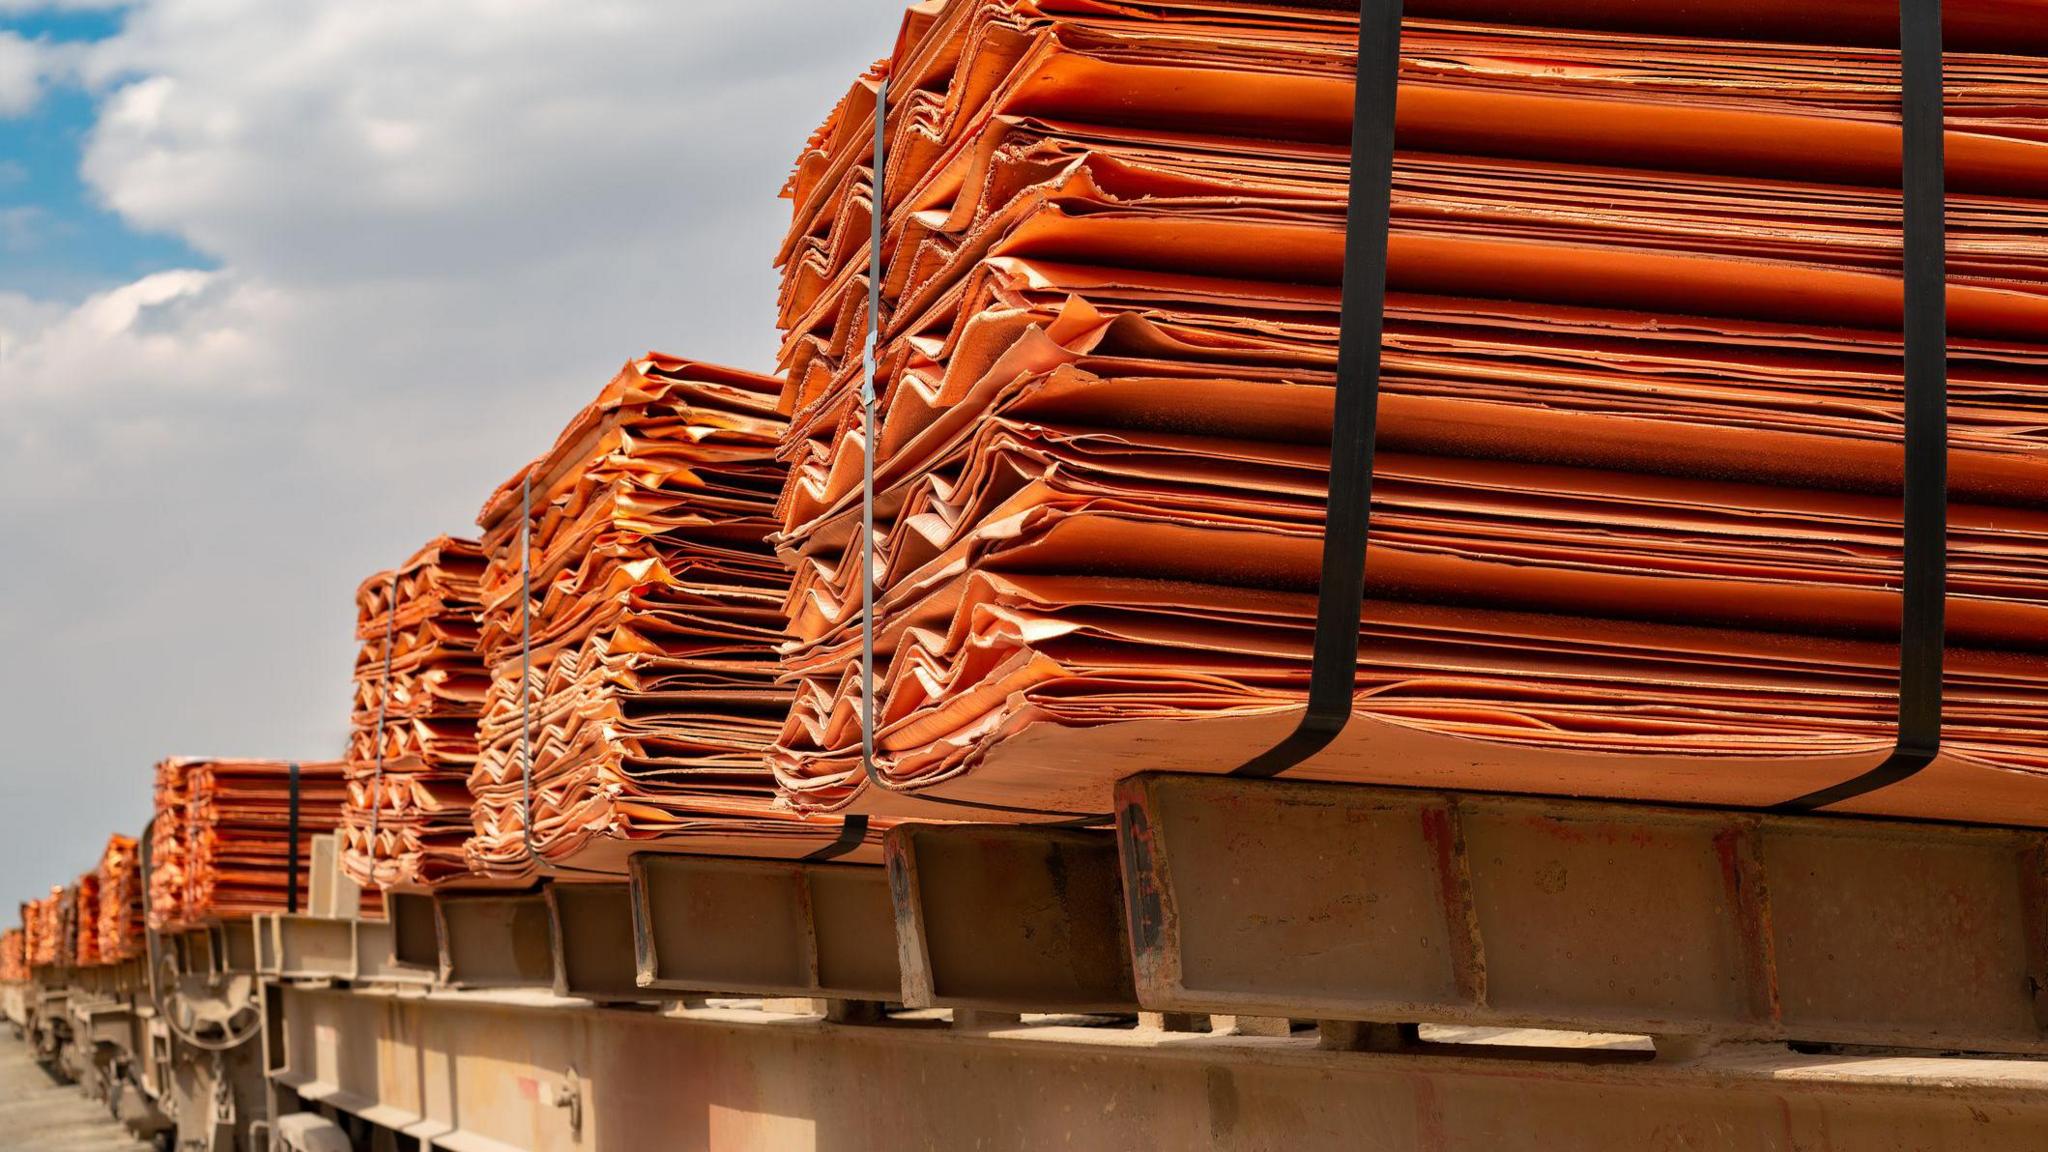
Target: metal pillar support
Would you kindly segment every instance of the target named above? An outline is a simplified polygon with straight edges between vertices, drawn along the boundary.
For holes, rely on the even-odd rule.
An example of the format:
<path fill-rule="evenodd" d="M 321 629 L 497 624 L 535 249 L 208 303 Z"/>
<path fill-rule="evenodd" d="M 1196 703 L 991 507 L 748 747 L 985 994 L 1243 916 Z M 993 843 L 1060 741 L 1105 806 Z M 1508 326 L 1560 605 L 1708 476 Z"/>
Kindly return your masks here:
<path fill-rule="evenodd" d="M 308 899 L 306 907 L 312 916 L 327 919 L 355 919 L 360 915 L 362 886 L 343 871 L 338 837 L 332 834 L 323 834 L 310 838 L 310 861 L 307 878 Z"/>
<path fill-rule="evenodd" d="M 438 929 L 433 897 L 424 893 L 386 892 L 384 899 L 386 915 L 392 930 L 391 963 L 396 967 L 419 969 L 430 973 L 439 969 Z"/>
<path fill-rule="evenodd" d="M 1188 776 L 1144 775 L 1122 782 L 1116 803 L 1140 998 L 1152 1010 L 1608 1031 L 1721 1041 L 1788 1041 L 2003 1053 L 2048 1053 L 2048 837 L 2036 832 Z"/>
<path fill-rule="evenodd" d="M 555 975 L 549 913 L 545 897 L 537 894 L 437 896 L 434 900 L 439 957 L 439 983 L 452 988 L 522 988 L 551 989 Z"/>
<path fill-rule="evenodd" d="M 943 1007 L 1020 1012 L 1136 1012 L 1139 1007 L 1134 989 L 1115 839 L 1107 832 L 992 825 L 898 825 L 884 839 L 894 907 L 905 1004 L 914 1008 Z"/>
<path fill-rule="evenodd" d="M 631 861 L 632 910 L 637 977 L 640 987 L 676 991 L 896 1002 L 901 992 L 887 874 L 882 869 L 866 866 L 639 853 Z"/>
<path fill-rule="evenodd" d="M 2048 1066 L 2036 1062 L 1804 1056 L 1766 1045 L 1719 1048 L 1687 1064 L 1451 1044 L 1395 1053 L 1322 1051 L 1313 1036 L 1237 1037 L 1033 1024 L 988 1032 L 842 1025 L 733 1009 L 691 1009 L 663 1016 L 495 992 L 421 995 L 281 987 L 287 1058 L 274 1079 L 312 1102 L 362 1117 L 438 1148 L 538 1152 L 657 1148 L 677 1152 L 729 1148 L 846 1152 L 885 1148 L 1074 1149 L 1189 1148 L 1476 1152 L 1631 1152 L 1658 1147 L 1703 1152 L 1791 1152 L 1822 1147 L 1872 1152 L 1999 1152 L 2048 1146 Z"/>
<path fill-rule="evenodd" d="M 553 990 L 556 996 L 575 997 L 599 1002 L 655 999 L 636 983 L 632 899 L 627 884 L 552 884 L 544 889 L 550 918 L 553 968 Z"/>

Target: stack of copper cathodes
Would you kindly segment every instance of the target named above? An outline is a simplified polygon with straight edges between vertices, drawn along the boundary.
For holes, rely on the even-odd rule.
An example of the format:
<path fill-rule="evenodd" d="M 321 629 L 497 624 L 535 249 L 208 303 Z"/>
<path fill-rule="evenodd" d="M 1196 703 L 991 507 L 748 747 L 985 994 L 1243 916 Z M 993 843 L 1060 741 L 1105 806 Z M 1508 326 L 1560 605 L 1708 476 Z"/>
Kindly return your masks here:
<path fill-rule="evenodd" d="M 144 949 L 143 919 L 144 901 L 138 842 L 133 838 L 117 834 L 108 840 L 95 874 L 98 902 L 95 912 L 97 953 L 101 963 L 117 963 L 139 957 Z"/>
<path fill-rule="evenodd" d="M 492 679 L 480 728 L 481 756 L 472 780 L 478 830 L 468 849 L 473 867 L 492 882 L 521 883 L 545 872 L 573 877 L 622 873 L 630 852 L 651 848 L 752 855 L 802 855 L 833 838 L 837 821 L 805 822 L 779 807 L 764 758 L 789 708 L 777 651 L 788 575 L 767 543 L 783 471 L 772 456 L 783 435 L 776 379 L 651 353 L 627 364 L 570 423 L 551 450 L 496 490 L 479 517 L 487 559 L 482 636 Z"/>
<path fill-rule="evenodd" d="M 786 601 L 795 702 L 771 759 L 787 802 L 800 811 L 1041 818 L 1108 813 L 1113 781 L 1137 770 L 1229 772 L 1280 741 L 1302 717 L 1324 529 L 1356 45 L 1354 11 L 1221 0 L 1107 6 L 1089 0 L 958 0 L 913 8 L 891 57 L 858 82 L 799 157 L 782 260 L 787 482 L 775 513 L 794 581 Z M 1694 5 L 1517 5 L 1529 24 L 1411 17 L 1404 27 L 1373 518 L 1352 721 L 1300 778 L 1766 806 L 1857 775 L 1888 759 L 1898 729 L 1902 471 L 1900 63 L 1881 22 L 1738 24 Z M 2048 317 L 2048 151 L 2036 107 L 2048 60 L 1999 50 L 2044 31 L 2015 10 L 1973 16 L 1947 56 L 1950 478 L 1946 743 L 1931 767 L 1850 807 L 1913 817 L 2048 822 L 2032 780 L 2048 765 Z M 875 204 L 883 222 L 876 426 L 860 410 Z M 863 633 L 877 647 L 875 778 L 861 764 Z M 863 460 L 873 448 L 874 567 L 862 565 Z M 873 168 L 877 88 L 888 80 L 881 192 Z M 872 579 L 877 617 L 862 621 L 862 583 Z"/>
<path fill-rule="evenodd" d="M 30 976 L 26 931 L 22 928 L 11 928 L 0 933 L 0 983 L 19 983 L 27 980 Z"/>
<path fill-rule="evenodd" d="M 82 967 L 93 967 L 105 962 L 101 955 L 100 934 L 101 883 L 97 871 L 92 871 L 80 876 L 68 894 L 74 903 L 71 918 L 71 955 L 75 964 Z"/>
<path fill-rule="evenodd" d="M 63 926 L 65 918 L 63 907 L 67 896 L 61 887 L 53 887 L 46 898 L 25 903 L 22 908 L 27 963 L 33 967 L 50 967 L 69 963 L 73 942 L 67 939 Z"/>
<path fill-rule="evenodd" d="M 294 764 L 267 760 L 191 759 L 165 762 L 158 771 L 157 843 L 152 854 L 151 898 L 154 921 L 159 928 L 185 927 L 305 906 L 310 874 L 310 838 L 336 830 L 347 791 L 344 764 L 336 762 Z M 373 892 L 365 895 L 365 907 L 378 906 Z"/>
<path fill-rule="evenodd" d="M 183 922 L 188 895 L 189 796 L 186 782 L 191 761 L 174 758 L 159 762 L 154 771 L 154 817 L 146 834 L 150 837 L 151 858 L 149 875 L 145 878 L 147 902 L 147 925 L 154 930 L 167 930 Z"/>
<path fill-rule="evenodd" d="M 428 543 L 399 568 L 365 579 L 356 595 L 356 637 L 358 644 L 347 768 L 347 802 L 342 819 L 343 867 L 359 883 L 388 887 L 430 886 L 468 873 L 463 847 L 473 831 L 468 780 L 478 761 L 477 722 L 490 681 L 479 647 L 479 616 L 484 557 L 477 542 L 444 536 Z"/>

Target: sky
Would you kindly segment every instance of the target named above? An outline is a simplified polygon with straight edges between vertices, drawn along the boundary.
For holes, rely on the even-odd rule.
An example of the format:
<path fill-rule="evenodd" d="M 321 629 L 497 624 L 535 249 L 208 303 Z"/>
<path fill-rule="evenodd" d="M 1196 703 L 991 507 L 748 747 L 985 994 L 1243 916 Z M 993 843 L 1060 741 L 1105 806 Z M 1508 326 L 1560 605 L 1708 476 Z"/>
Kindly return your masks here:
<path fill-rule="evenodd" d="M 90 869 L 110 833 L 138 834 L 149 817 L 151 766 L 170 754 L 335 759 L 346 741 L 355 585 L 441 532 L 466 533 L 488 491 L 541 450 L 623 361 L 650 348 L 767 371 L 774 365 L 775 254 L 789 211 L 777 194 L 799 147 L 862 70 L 894 43 L 900 0 L 0 0 L 0 729 L 0 908 Z"/>

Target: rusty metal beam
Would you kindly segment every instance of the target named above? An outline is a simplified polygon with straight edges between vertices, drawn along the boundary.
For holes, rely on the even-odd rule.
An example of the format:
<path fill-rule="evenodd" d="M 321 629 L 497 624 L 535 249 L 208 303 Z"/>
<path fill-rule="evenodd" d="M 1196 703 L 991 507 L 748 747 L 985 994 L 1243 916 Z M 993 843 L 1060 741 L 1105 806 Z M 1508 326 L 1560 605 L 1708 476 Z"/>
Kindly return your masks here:
<path fill-rule="evenodd" d="M 433 898 L 439 958 L 439 983 L 454 988 L 551 988 L 555 977 L 550 917 L 544 896 L 537 893 L 514 895 L 444 895 Z"/>
<path fill-rule="evenodd" d="M 1118 790 L 1118 819 L 1140 998 L 1150 1010 L 1585 1029 L 1689 1038 L 1699 1042 L 1790 1041 L 2008 1053 L 2048 1053 L 2048 837 L 2034 832 L 1309 784 L 1158 775 L 1129 778 Z"/>
<path fill-rule="evenodd" d="M 260 959 L 269 967 L 261 969 L 264 975 L 276 978 L 349 980 L 355 978 L 357 969 L 353 925 L 351 921 L 290 914 L 257 916 L 256 925 Z"/>
<path fill-rule="evenodd" d="M 1106 832 L 990 825 L 899 825 L 885 839 L 906 1005 L 914 1007 L 946 1007 L 1013 1012 L 1137 1012 L 1123 910 L 1115 837 Z"/>
<path fill-rule="evenodd" d="M 392 931 L 391 963 L 397 967 L 417 969 L 432 973 L 438 970 L 439 962 L 438 928 L 432 896 L 420 893 L 386 892 L 385 897 L 386 915 Z"/>
<path fill-rule="evenodd" d="M 390 921 L 357 919 L 353 921 L 355 964 L 354 980 L 387 983 L 422 984 L 430 982 L 434 974 L 431 970 L 397 962 L 396 926 Z"/>
<path fill-rule="evenodd" d="M 896 1001 L 901 991 L 887 873 L 867 866 L 642 854 L 631 860 L 635 954 L 640 987 L 685 992 Z"/>
<path fill-rule="evenodd" d="M 321 979 L 423 984 L 431 979 L 431 973 L 393 963 L 393 926 L 385 921 L 339 919 L 287 914 L 263 914 L 254 918 L 258 973 L 273 979 Z"/>
<path fill-rule="evenodd" d="M 824 1150 L 973 1147 L 987 1150 L 1148 1148 L 1414 1150 L 1437 1152 L 1629 1152 L 1662 1147 L 1698 1152 L 1786 1152 L 1825 1147 L 1871 1152 L 2002 1152 L 2048 1145 L 2048 1067 L 2033 1062 L 1794 1055 L 1780 1046 L 1735 1046 L 1686 1063 L 1618 1060 L 1611 1052 L 1558 1053 L 1444 1045 L 1390 1054 L 1319 1051 L 1312 1038 L 1227 1037 L 1063 1026 L 1022 1026 L 977 1033 L 828 1022 L 732 1009 L 690 1009 L 667 1015 L 584 1007 L 522 993 L 380 993 L 281 987 L 286 1056 L 275 1077 L 295 1093 L 445 1148 L 548 1152 L 638 1148 Z"/>
<path fill-rule="evenodd" d="M 603 1001 L 645 1000 L 653 997 L 636 983 L 632 898 L 626 884 L 555 884 L 550 884 L 545 891 L 550 918 L 553 967 L 553 992 L 558 996 Z"/>

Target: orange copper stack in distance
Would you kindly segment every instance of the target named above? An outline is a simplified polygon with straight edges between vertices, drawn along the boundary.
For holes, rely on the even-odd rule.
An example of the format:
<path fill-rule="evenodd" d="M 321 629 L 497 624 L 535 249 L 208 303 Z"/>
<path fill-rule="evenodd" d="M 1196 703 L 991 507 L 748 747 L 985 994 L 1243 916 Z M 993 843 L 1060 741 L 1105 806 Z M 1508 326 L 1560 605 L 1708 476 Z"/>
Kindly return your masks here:
<path fill-rule="evenodd" d="M 72 889 L 74 904 L 72 931 L 72 954 L 75 965 L 82 967 L 94 967 L 105 962 L 100 949 L 100 880 L 97 872 L 87 872 L 79 877 Z"/>
<path fill-rule="evenodd" d="M 299 763 L 299 819 L 296 845 L 290 831 L 291 767 L 284 761 L 188 759 L 172 762 L 187 815 L 183 823 L 183 843 L 168 855 L 153 853 L 153 909 L 161 917 L 159 927 L 176 928 L 288 909 L 296 854 L 296 885 L 301 908 L 307 895 L 311 837 L 336 830 L 346 792 L 345 768 L 341 762 Z M 366 910 L 382 906 L 374 891 L 364 893 Z M 161 829 L 165 809 L 158 809 Z"/>
<path fill-rule="evenodd" d="M 21 930 L 23 934 L 24 964 L 32 966 L 38 965 L 42 962 L 38 959 L 41 949 L 41 900 L 27 900 L 20 904 Z"/>
<path fill-rule="evenodd" d="M 148 834 L 151 838 L 151 872 L 146 878 L 148 927 L 161 932 L 184 922 L 190 878 L 187 871 L 189 807 L 187 785 L 189 761 L 174 758 L 159 762 L 154 771 L 154 817 Z"/>
<path fill-rule="evenodd" d="M 953 0 L 914 7 L 890 57 L 856 85 L 798 159 L 782 258 L 787 484 L 778 506 L 797 698 L 770 762 L 797 810 L 937 818 L 1102 815 L 1118 777 L 1145 770 L 1229 772 L 1280 741 L 1301 717 L 1320 569 L 1355 73 L 1356 11 L 1245 0 Z M 1413 17 L 1404 24 L 1373 529 L 1352 722 L 1297 778 L 1766 807 L 1859 775 L 1887 759 L 1897 739 L 1902 394 L 1899 55 L 1862 35 L 1828 44 L 1819 22 L 1783 40 L 1674 32 L 1699 5 L 1575 2 L 1510 23 Z M 1930 768 L 1845 808 L 1904 817 L 2048 824 L 2048 468 L 2048 149 L 2037 110 L 2048 58 L 2007 54 L 1995 29 L 2038 38 L 2042 5 L 1974 5 L 1947 73 L 1951 474 L 1947 744 Z M 859 407 L 875 203 L 884 224 L 878 426 L 869 433 Z M 861 582 L 876 583 L 878 789 L 860 763 Z M 876 469 L 874 572 L 860 565 L 863 456 Z M 882 191 L 872 170 L 876 77 L 889 78 Z"/>
<path fill-rule="evenodd" d="M 29 975 L 26 934 L 24 928 L 11 928 L 0 933 L 0 982 L 15 983 L 26 981 Z"/>
<path fill-rule="evenodd" d="M 24 905 L 24 916 L 29 962 L 34 967 L 51 967 L 68 963 L 71 947 L 63 931 L 63 904 L 66 891 L 60 887 L 52 887 L 49 897 Z"/>
<path fill-rule="evenodd" d="M 468 849 L 475 870 L 497 883 L 524 883 L 548 869 L 574 875 L 623 873 L 630 852 L 657 847 L 746 855 L 802 855 L 833 839 L 837 821 L 806 823 L 778 807 L 764 758 L 790 702 L 776 654 L 788 577 L 767 543 L 783 472 L 772 456 L 783 432 L 774 378 L 651 353 L 626 365 L 565 429 L 551 450 L 495 491 L 479 517 L 487 560 L 482 635 L 493 679 L 480 729 L 482 752 L 473 780 L 478 830 Z M 531 693 L 523 709 L 520 688 L 529 657 Z M 523 757 L 531 746 L 531 801 Z"/>
<path fill-rule="evenodd" d="M 357 882 L 382 886 L 427 887 L 469 875 L 463 846 L 474 830 L 468 781 L 478 759 L 477 723 L 490 680 L 479 649 L 479 616 L 484 557 L 477 542 L 443 536 L 424 546 L 396 571 L 382 572 L 362 582 L 356 595 L 358 653 L 355 670 L 347 797 L 342 826 L 344 868 Z"/>
<path fill-rule="evenodd" d="M 110 838 L 97 868 L 98 906 L 96 914 L 98 955 L 102 963 L 120 963 L 140 956 L 144 949 L 143 917 L 144 901 L 137 840 L 117 834 Z"/>

